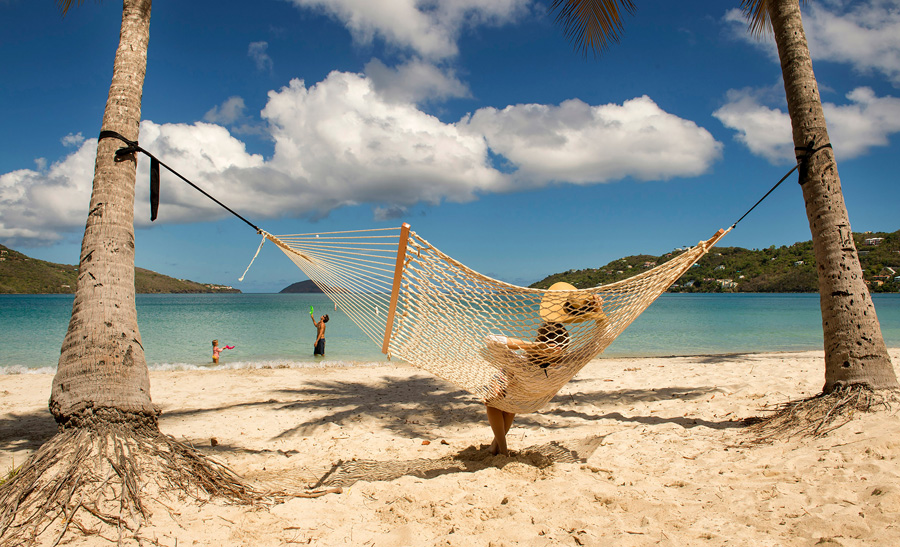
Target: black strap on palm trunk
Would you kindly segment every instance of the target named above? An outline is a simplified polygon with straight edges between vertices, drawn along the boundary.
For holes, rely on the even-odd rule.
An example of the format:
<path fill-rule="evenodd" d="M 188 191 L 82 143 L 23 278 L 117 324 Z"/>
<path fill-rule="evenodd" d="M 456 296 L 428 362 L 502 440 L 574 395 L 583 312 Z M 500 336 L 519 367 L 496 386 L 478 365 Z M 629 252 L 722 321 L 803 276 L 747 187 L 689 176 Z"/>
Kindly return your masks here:
<path fill-rule="evenodd" d="M 806 180 L 806 174 L 805 170 L 808 166 L 807 161 L 812 155 L 821 150 L 827 148 L 833 148 L 830 142 L 815 148 L 814 141 L 811 141 L 806 147 L 795 147 L 795 152 L 797 163 L 761 198 L 742 216 L 731 226 L 733 228 L 769 195 L 797 169 L 801 167 L 801 175 L 798 182 L 802 185 Z"/>
<path fill-rule="evenodd" d="M 158 213 L 160 190 L 160 180 L 159 169 L 161 165 L 185 182 L 253 228 L 258 234 L 261 230 L 255 225 L 228 207 L 173 169 L 139 146 L 138 141 L 131 141 L 117 132 L 109 130 L 102 130 L 99 135 L 99 139 L 110 138 L 115 138 L 122 141 L 127 145 L 116 150 L 116 160 L 121 161 L 127 156 L 136 152 L 140 152 L 146 155 L 151 159 L 150 182 L 151 221 L 155 221 Z"/>

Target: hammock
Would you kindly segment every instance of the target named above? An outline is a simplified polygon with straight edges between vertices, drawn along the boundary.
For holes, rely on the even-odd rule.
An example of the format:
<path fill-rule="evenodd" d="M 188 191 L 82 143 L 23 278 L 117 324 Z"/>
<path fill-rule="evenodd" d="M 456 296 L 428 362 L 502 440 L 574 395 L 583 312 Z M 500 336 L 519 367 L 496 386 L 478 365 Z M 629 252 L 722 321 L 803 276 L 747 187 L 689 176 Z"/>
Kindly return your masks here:
<path fill-rule="evenodd" d="M 116 151 L 118 157 L 140 152 L 151 158 L 151 221 L 156 218 L 159 196 L 159 167 L 163 167 L 263 235 L 255 259 L 267 238 L 275 243 L 389 356 L 396 355 L 416 366 L 461 387 L 495 407 L 515 414 L 540 409 L 589 361 L 598 355 L 649 305 L 792 174 L 810 155 L 832 144 L 798 148 L 798 162 L 732 226 L 660 266 L 618 282 L 582 290 L 561 282 L 545 290 L 518 287 L 483 276 L 439 251 L 405 225 L 398 228 L 296 235 L 274 236 L 262 230 L 129 139 L 114 131 L 101 129 L 100 138 L 116 138 L 128 145 Z"/>
<path fill-rule="evenodd" d="M 728 232 L 724 229 L 667 262 L 622 281 L 583 290 L 561 282 L 546 290 L 520 287 L 481 275 L 438 250 L 404 224 L 400 228 L 274 236 L 260 229 L 265 239 L 271 240 L 375 342 L 390 359 L 393 355 L 460 387 L 492 406 L 513 413 L 533 412 L 545 405 L 583 366 L 602 352 L 630 323 Z"/>

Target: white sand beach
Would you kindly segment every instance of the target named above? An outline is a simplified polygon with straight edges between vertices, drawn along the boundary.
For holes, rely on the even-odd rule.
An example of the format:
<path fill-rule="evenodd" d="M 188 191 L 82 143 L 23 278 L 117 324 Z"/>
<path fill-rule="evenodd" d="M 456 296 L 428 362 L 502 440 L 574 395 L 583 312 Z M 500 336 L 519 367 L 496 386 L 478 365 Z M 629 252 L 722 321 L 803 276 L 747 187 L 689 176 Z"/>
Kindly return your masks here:
<path fill-rule="evenodd" d="M 741 419 L 761 415 L 761 407 L 819 393 L 825 376 L 822 352 L 801 352 L 658 358 L 600 359 L 591 362 L 541 412 L 517 417 L 509 436 L 511 457 L 490 456 L 486 449 L 491 437 L 483 405 L 451 385 L 403 364 L 361 368 L 229 370 L 151 373 L 153 401 L 162 407 L 161 431 L 192 444 L 246 478 L 277 488 L 342 488 L 342 492 L 255 508 L 214 502 L 201 505 L 177 499 L 151 504 L 152 518 L 139 530 L 148 545 L 280 546 L 296 544 L 374 546 L 714 545 L 719 546 L 900 545 L 900 415 L 896 403 L 891 411 L 866 414 L 821 438 L 796 438 L 764 445 L 750 445 Z M 18 465 L 55 433 L 55 424 L 47 409 L 52 376 L 47 374 L 0 375 L 0 472 Z M 71 534 L 60 545 L 107 545 L 105 540 Z M 894 364 L 900 363 L 900 349 L 890 350 Z"/>

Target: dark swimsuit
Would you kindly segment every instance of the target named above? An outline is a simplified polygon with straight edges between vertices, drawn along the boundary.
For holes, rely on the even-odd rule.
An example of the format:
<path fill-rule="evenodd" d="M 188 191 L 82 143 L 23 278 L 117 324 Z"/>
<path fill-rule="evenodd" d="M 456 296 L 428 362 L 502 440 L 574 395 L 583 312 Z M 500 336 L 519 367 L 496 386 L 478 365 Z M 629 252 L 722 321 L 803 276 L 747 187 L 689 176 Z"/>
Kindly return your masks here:
<path fill-rule="evenodd" d="M 325 355 L 325 340 L 326 339 L 322 338 L 317 343 L 314 349 L 314 355 Z"/>

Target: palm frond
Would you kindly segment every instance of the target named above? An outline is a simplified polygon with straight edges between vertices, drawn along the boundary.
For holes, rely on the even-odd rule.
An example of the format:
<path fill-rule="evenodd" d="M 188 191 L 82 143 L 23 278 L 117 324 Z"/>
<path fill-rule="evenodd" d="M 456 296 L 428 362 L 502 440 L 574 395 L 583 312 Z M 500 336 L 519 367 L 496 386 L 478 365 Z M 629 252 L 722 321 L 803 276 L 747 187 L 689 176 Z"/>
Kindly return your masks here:
<path fill-rule="evenodd" d="M 741 0 L 741 8 L 749 23 L 749 32 L 753 37 L 760 38 L 772 31 L 772 28 L 767 7 L 767 0 Z"/>
<path fill-rule="evenodd" d="M 620 14 L 620 7 L 632 15 L 636 9 L 632 0 L 554 0 L 547 12 L 556 14 L 556 22 L 563 26 L 566 37 L 574 43 L 576 49 L 582 49 L 585 54 L 589 51 L 593 51 L 595 55 L 600 53 L 613 42 L 619 42 L 619 34 L 623 29 Z"/>
<path fill-rule="evenodd" d="M 772 27 L 768 10 L 768 0 L 741 0 L 741 8 L 749 23 L 749 32 L 753 37 L 760 38 L 772 32 Z M 806 5 L 809 0 L 800 0 L 801 6 Z"/>
<path fill-rule="evenodd" d="M 62 16 L 65 17 L 69 8 L 70 8 L 74 0 L 56 0 L 57 6 Z M 77 5 L 81 5 L 83 2 L 83 0 L 77 0 Z"/>

